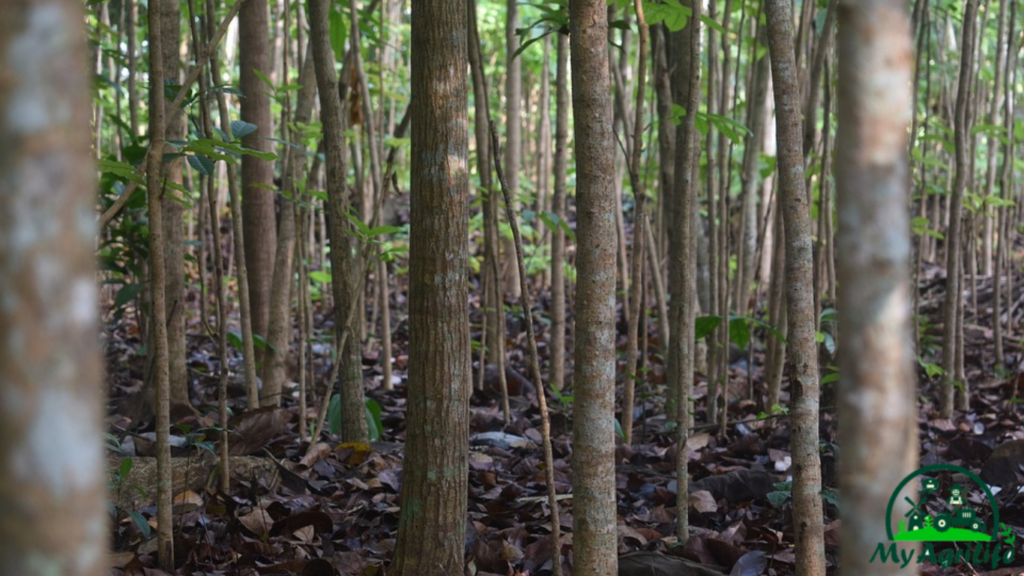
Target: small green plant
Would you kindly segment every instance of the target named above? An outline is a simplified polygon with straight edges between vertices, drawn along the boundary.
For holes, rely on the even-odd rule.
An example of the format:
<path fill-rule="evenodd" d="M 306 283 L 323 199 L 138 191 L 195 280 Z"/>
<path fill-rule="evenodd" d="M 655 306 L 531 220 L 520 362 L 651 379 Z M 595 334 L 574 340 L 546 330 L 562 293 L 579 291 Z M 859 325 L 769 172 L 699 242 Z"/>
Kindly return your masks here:
<path fill-rule="evenodd" d="M 552 387 L 551 389 L 552 393 L 559 402 L 563 410 L 567 410 L 572 405 L 575 396 L 571 393 L 564 393 L 561 391 Z"/>
<path fill-rule="evenodd" d="M 768 493 L 767 496 L 768 501 L 777 509 L 781 509 L 787 500 L 791 497 L 792 485 L 792 481 L 787 481 L 788 482 L 774 483 L 773 486 L 774 490 Z"/>
<path fill-rule="evenodd" d="M 381 414 L 382 410 L 380 405 L 374 398 L 364 397 L 365 412 L 367 424 L 367 436 L 370 441 L 379 441 L 383 433 L 383 428 L 381 418 Z M 340 434 L 342 423 L 340 394 L 334 394 L 332 397 L 328 406 L 328 413 L 327 426 L 330 433 L 335 435 Z M 310 433 L 311 437 L 315 430 L 311 427 Z"/>
<path fill-rule="evenodd" d="M 764 420 L 774 416 L 786 415 L 789 413 L 789 409 L 778 404 L 774 404 L 771 408 L 771 414 L 761 411 L 757 416 L 756 420 Z"/>
<path fill-rule="evenodd" d="M 834 365 L 830 365 L 826 368 L 827 372 L 821 379 L 819 384 L 823 386 L 839 380 L 839 367 Z"/>
<path fill-rule="evenodd" d="M 108 433 L 106 437 L 108 450 L 122 457 L 119 465 L 109 473 L 108 484 L 108 494 L 112 495 L 114 499 L 108 501 L 108 510 L 115 525 L 119 524 L 123 516 L 129 518 L 146 540 L 151 536 L 151 528 L 146 519 L 139 511 L 122 509 L 116 504 L 121 501 L 121 495 L 124 490 L 136 490 L 144 499 L 147 493 L 138 485 L 129 481 L 130 475 L 135 461 L 131 456 L 126 456 L 118 438 Z"/>
<path fill-rule="evenodd" d="M 926 361 L 922 358 L 918 357 L 918 363 L 925 371 L 928 378 L 935 378 L 943 375 L 944 371 L 942 367 L 936 363 Z"/>

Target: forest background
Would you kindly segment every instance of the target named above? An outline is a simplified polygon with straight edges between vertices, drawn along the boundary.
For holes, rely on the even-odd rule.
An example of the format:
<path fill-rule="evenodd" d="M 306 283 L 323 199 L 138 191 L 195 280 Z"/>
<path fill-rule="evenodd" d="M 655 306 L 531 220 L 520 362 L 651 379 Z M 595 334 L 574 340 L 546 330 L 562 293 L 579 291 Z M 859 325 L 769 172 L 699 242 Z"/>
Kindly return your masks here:
<path fill-rule="evenodd" d="M 535 3 L 488 0 L 267 1 L 7 0 L 0 18 L 0 140 L 10 152 L 0 163 L 0 294 L 2 423 L 0 501 L 13 512 L 0 521 L 0 561 L 5 573 L 116 574 L 449 574 L 798 573 L 913 573 L 868 560 L 886 530 L 888 495 L 918 464 L 953 463 L 977 471 L 989 485 L 1015 485 L 1024 456 L 1020 417 L 1020 184 L 1022 18 L 1017 1 L 705 0 L 578 0 Z M 1010 489 L 999 496 L 1000 520 L 1015 533 L 1022 513 Z M 944 488 L 964 479 L 944 473 Z"/>

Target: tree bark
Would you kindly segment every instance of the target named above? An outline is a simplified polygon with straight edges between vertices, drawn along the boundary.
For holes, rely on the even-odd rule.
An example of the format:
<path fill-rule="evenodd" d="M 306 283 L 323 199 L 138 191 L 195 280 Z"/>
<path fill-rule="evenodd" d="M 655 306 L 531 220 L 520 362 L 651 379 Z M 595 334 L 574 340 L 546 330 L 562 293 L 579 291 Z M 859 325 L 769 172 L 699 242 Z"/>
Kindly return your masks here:
<path fill-rule="evenodd" d="M 286 364 L 292 333 L 291 299 L 294 270 L 294 261 L 296 234 L 295 215 L 295 203 L 298 192 L 297 184 L 302 177 L 305 166 L 306 150 L 287 147 L 287 173 L 283 184 L 285 197 L 282 201 L 270 312 L 267 340 L 269 346 L 264 356 L 264 369 L 263 388 L 261 392 L 261 406 L 276 406 L 280 404 L 283 384 L 287 377 Z M 311 117 L 314 97 L 316 92 L 315 75 L 312 59 L 308 59 L 300 72 L 299 81 L 300 89 L 298 95 L 294 118 L 295 125 L 308 123 Z"/>
<path fill-rule="evenodd" d="M 954 406 L 954 378 L 956 370 L 957 312 L 958 302 L 961 298 L 962 287 L 960 283 L 961 251 L 961 221 L 963 197 L 967 181 L 970 122 L 968 111 L 968 102 L 971 98 L 971 72 L 974 50 L 974 25 L 978 7 L 977 0 L 967 0 L 963 14 L 961 57 L 954 121 L 955 175 L 949 201 L 949 222 L 946 237 L 946 295 L 944 307 L 944 317 L 942 367 L 944 372 L 940 392 L 940 415 L 945 418 L 952 417 Z"/>
<path fill-rule="evenodd" d="M 409 298 L 410 357 L 409 362 L 407 436 L 401 492 L 401 508 L 395 562 L 389 573 L 400 575 L 446 575 L 463 573 L 467 496 L 470 372 L 468 342 L 468 203 L 467 21 L 465 0 L 413 0 L 412 5 L 412 95 L 411 204 Z"/>
<path fill-rule="evenodd" d="M 621 422 L 624 435 L 624 443 L 628 445 L 632 443 L 633 410 L 635 387 L 639 377 L 637 369 L 638 335 L 641 314 L 643 309 L 642 298 L 645 230 L 646 222 L 646 189 L 641 176 L 641 153 L 643 146 L 643 120 L 644 98 L 646 89 L 648 30 L 640 0 L 634 0 L 639 30 L 637 88 L 637 95 L 634 109 L 633 144 L 630 155 L 628 169 L 635 200 L 634 211 L 634 232 L 630 262 L 631 266 L 628 303 L 630 307 L 630 313 L 627 317 L 627 347 L 624 391 Z"/>
<path fill-rule="evenodd" d="M 515 207 L 518 209 L 519 173 L 522 162 L 521 112 L 522 88 L 522 57 L 512 57 L 519 45 L 519 39 L 515 32 L 518 25 L 518 10 L 519 0 L 507 0 L 506 23 L 506 56 L 507 54 L 505 85 L 506 109 L 506 143 L 504 164 L 510 193 L 516 203 Z M 514 244 L 511 239 L 503 238 L 504 259 L 503 264 L 503 292 L 509 294 L 514 299 L 518 298 L 520 289 Z"/>
<path fill-rule="evenodd" d="M 670 338 L 668 352 L 669 421 L 677 423 L 677 446 L 684 446 L 689 432 L 689 400 L 691 393 L 693 376 L 694 336 L 693 330 L 696 283 L 695 232 L 697 219 L 694 212 L 697 208 L 694 164 L 699 161 L 695 123 L 700 97 L 700 27 L 698 18 L 691 18 L 686 27 L 674 36 L 676 75 L 673 79 L 675 99 L 687 112 L 676 132 L 675 172 L 672 205 L 672 226 L 669 231 Z M 679 457 L 676 471 L 678 483 L 676 532 L 680 542 L 686 542 L 689 534 L 688 509 L 688 459 Z M 696 14 L 700 11 L 698 3 L 692 2 Z"/>
<path fill-rule="evenodd" d="M 766 124 L 767 108 L 764 104 L 767 97 L 770 72 L 769 56 L 765 54 L 754 66 L 753 94 L 748 107 L 748 126 L 751 132 L 747 137 L 743 159 L 743 194 L 741 202 L 741 237 L 739 245 L 739 268 L 736 281 L 736 307 L 738 313 L 745 314 L 750 286 L 754 279 L 757 255 L 759 222 L 757 204 L 759 193 L 759 154 Z M 764 26 L 759 26 L 758 36 L 761 43 L 765 41 Z"/>
<path fill-rule="evenodd" d="M 803 157 L 799 74 L 793 49 L 791 10 L 791 0 L 767 0 L 765 6 L 768 39 L 776 105 L 778 154 L 777 159 L 781 212 L 784 219 L 786 251 L 785 270 L 788 325 L 787 342 L 787 368 L 790 385 L 791 452 L 794 466 L 792 493 L 797 576 L 821 575 L 825 572 L 819 443 L 819 398 L 818 365 L 813 304 L 813 267 L 809 203 L 805 188 Z"/>
<path fill-rule="evenodd" d="M 328 15 L 330 3 L 324 0 L 308 0 L 308 13 L 323 127 L 329 215 L 328 233 L 332 249 L 330 253 L 336 329 L 336 338 L 340 339 L 346 330 L 351 331 L 341 354 L 335 361 L 340 363 L 341 437 L 345 442 L 365 441 L 367 433 L 361 361 L 360 343 L 357 338 L 358 326 L 353 322 L 362 322 L 362 314 L 357 315 L 349 327 L 347 319 L 352 300 L 359 297 L 363 269 L 356 246 L 347 230 L 349 225 L 347 216 L 351 203 L 346 183 L 344 120 L 342 101 L 335 72 L 335 54 L 330 44 Z M 322 401 L 329 402 L 329 394 Z"/>
<path fill-rule="evenodd" d="M 846 88 L 839 92 L 836 155 L 836 180 L 839 217 L 842 223 L 838 231 L 839 320 L 844 339 L 838 351 L 840 370 L 838 403 L 842 440 L 840 485 L 844 500 L 840 574 L 916 575 L 917 567 L 869 562 L 881 534 L 885 534 L 886 506 L 892 489 L 917 466 L 916 380 L 913 369 L 914 345 L 910 337 L 910 262 L 907 140 L 912 111 L 911 79 L 914 56 L 906 3 L 887 0 L 842 0 L 838 10 L 839 85 Z M 901 518 L 906 506 L 893 510 L 892 518 Z"/>
<path fill-rule="evenodd" d="M 575 399 L 573 427 L 573 548 L 575 573 L 597 576 L 617 575 L 616 519 L 614 457 L 615 435 L 612 415 L 615 407 L 615 297 L 617 245 L 614 210 L 617 204 L 612 173 L 614 154 L 611 97 L 607 44 L 608 14 L 605 0 L 570 0 L 572 92 L 577 178 L 577 269 L 575 363 Z"/>
<path fill-rule="evenodd" d="M 186 362 L 185 319 L 185 278 L 183 226 L 184 220 L 184 200 L 178 197 L 181 193 L 168 187 L 164 193 L 168 202 L 164 203 L 162 213 L 165 238 L 164 242 L 166 316 L 168 343 L 170 398 L 173 406 L 190 408 L 188 389 L 188 375 Z M 175 85 L 181 84 L 179 46 L 181 14 L 179 2 L 168 2 L 162 6 L 159 22 L 164 40 L 161 50 L 162 62 L 166 80 Z M 185 135 L 184 116 L 171 109 L 165 133 L 166 140 L 183 140 Z M 168 182 L 179 184 L 183 183 L 182 164 L 180 158 L 166 163 L 163 176 Z M 154 25 L 155 20 L 151 19 L 150 26 Z"/>
<path fill-rule="evenodd" d="M 554 389 L 561 390 L 565 384 L 566 283 L 564 270 L 566 241 L 563 228 L 560 224 L 553 231 L 551 237 L 552 248 L 551 275 L 552 323 L 549 342 L 551 352 L 549 382 Z M 566 187 L 568 148 L 568 121 L 569 109 L 568 76 L 569 40 L 565 34 L 559 34 L 557 45 L 556 86 L 556 113 L 554 175 L 552 210 L 560 220 L 565 220 L 566 206 Z"/>
<path fill-rule="evenodd" d="M 241 175 L 244 200 L 242 211 L 246 239 L 244 256 L 249 274 L 249 289 L 253 330 L 256 335 L 266 336 L 269 323 L 269 311 L 276 246 L 275 195 L 273 177 L 274 168 L 272 162 L 246 155 L 242 157 Z M 257 129 L 243 139 L 243 145 L 252 149 L 267 152 L 273 151 L 269 138 L 274 137 L 268 88 L 255 72 L 259 71 L 267 77 L 271 77 L 268 11 L 268 0 L 246 0 L 239 13 L 239 86 L 244 96 L 241 100 L 241 120 L 255 125 Z M 257 349 L 257 358 L 262 359 L 263 353 Z"/>
<path fill-rule="evenodd" d="M 153 377 L 155 381 L 155 395 L 157 462 L 157 546 L 158 564 L 164 571 L 173 571 L 172 472 L 170 462 L 169 430 L 170 426 L 168 337 L 167 324 L 160 320 L 166 318 L 165 278 L 163 214 L 163 182 L 161 177 L 163 153 L 165 143 L 163 130 L 157 128 L 165 125 L 164 79 L 162 50 L 163 38 L 161 22 L 162 0 L 151 0 L 148 6 L 150 23 L 149 36 L 149 102 L 150 148 L 153 152 L 147 156 L 147 191 L 149 203 L 150 236 L 149 241 L 153 330 Z"/>
<path fill-rule="evenodd" d="M 0 307 L 0 459 L 6 463 L 0 472 L 0 573 L 15 575 L 101 576 L 107 574 L 108 519 L 105 503 L 106 473 L 101 444 L 102 377 L 97 338 L 95 258 L 95 174 L 90 147 L 90 108 L 92 81 L 86 65 L 83 4 L 73 1 L 3 0 L 0 4 L 0 44 L 0 139 L 5 153 L 0 157 L 0 289 L 5 303 Z"/>

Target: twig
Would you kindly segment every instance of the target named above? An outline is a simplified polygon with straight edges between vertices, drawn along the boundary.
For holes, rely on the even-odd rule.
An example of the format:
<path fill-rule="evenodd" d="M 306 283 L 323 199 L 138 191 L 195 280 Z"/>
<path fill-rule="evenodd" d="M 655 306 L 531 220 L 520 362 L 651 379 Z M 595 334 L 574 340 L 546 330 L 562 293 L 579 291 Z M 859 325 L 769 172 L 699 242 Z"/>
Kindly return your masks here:
<path fill-rule="evenodd" d="M 509 190 L 500 161 L 500 144 L 494 121 L 490 121 L 490 128 L 493 146 L 493 157 L 505 204 L 507 218 L 512 231 L 515 244 L 521 291 L 521 303 L 524 314 L 530 354 L 532 374 L 536 384 L 537 395 L 542 423 L 541 427 L 545 466 L 545 471 L 552 528 L 551 535 L 554 547 L 552 566 L 554 575 L 561 576 L 560 547 L 560 518 L 554 476 L 553 458 L 549 416 L 543 382 L 540 371 L 538 350 L 532 322 L 532 314 L 520 232 L 513 210 Z"/>

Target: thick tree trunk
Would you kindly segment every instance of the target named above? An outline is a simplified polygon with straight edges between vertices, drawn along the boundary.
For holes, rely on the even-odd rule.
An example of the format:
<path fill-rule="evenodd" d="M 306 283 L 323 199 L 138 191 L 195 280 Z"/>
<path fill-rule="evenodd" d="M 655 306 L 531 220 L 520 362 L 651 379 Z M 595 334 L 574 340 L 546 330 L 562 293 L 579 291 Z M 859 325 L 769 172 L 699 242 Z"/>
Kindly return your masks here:
<path fill-rule="evenodd" d="M 411 206 L 409 296 L 410 365 L 408 391 L 407 438 L 401 492 L 401 512 L 394 564 L 389 572 L 398 575 L 449 575 L 462 573 L 466 522 L 470 377 L 468 329 L 468 206 L 467 21 L 465 0 L 414 0 L 412 4 L 412 95 Z"/>
<path fill-rule="evenodd" d="M 813 303 L 813 266 L 809 205 L 804 178 L 800 94 L 792 37 L 791 0 L 766 0 L 765 9 L 777 116 L 778 168 L 781 213 L 784 219 L 786 251 L 785 271 L 788 325 L 787 342 L 788 356 L 787 365 L 790 387 L 791 452 L 794 468 L 792 494 L 797 576 L 815 576 L 825 573 L 819 442 L 819 399 L 818 364 Z"/>
<path fill-rule="evenodd" d="M 186 364 L 185 318 L 185 277 L 183 223 L 184 217 L 184 205 L 179 192 L 167 187 L 164 193 L 166 201 L 162 213 L 165 238 L 164 244 L 166 315 L 168 346 L 170 397 L 173 406 L 190 408 L 188 389 L 188 374 Z M 159 21 L 163 38 L 167 39 L 161 47 L 162 64 L 166 78 L 175 84 L 181 84 L 179 46 L 181 14 L 179 2 L 168 2 L 163 5 Z M 184 116 L 171 110 L 165 133 L 166 140 L 182 140 L 185 132 Z M 183 183 L 182 162 L 178 159 L 170 162 L 164 167 L 164 177 L 168 182 Z"/>
<path fill-rule="evenodd" d="M 105 504 L 106 477 L 101 436 L 102 384 L 97 337 L 94 216 L 95 174 L 90 147 L 89 111 L 93 84 L 86 67 L 83 4 L 73 1 L 4 0 L 0 5 L 0 60 L 4 75 L 0 85 L 0 138 L 5 152 L 0 157 L 0 289 L 5 303 L 0 308 L 0 451 L 0 510 L 0 574 L 32 576 L 99 576 L 107 574 L 108 519 Z"/>
<path fill-rule="evenodd" d="M 617 251 L 614 210 L 617 204 L 613 179 L 614 148 L 607 44 L 608 14 L 605 0 L 570 0 L 572 90 L 577 178 L 577 267 L 575 365 L 575 413 L 573 423 L 573 500 L 574 572 L 594 576 L 611 576 L 617 574 L 616 522 L 614 456 L 615 434 L 612 415 L 615 407 L 615 292 Z"/>
<path fill-rule="evenodd" d="M 838 400 L 842 439 L 840 484 L 844 499 L 840 573 L 849 575 L 876 574 L 880 575 L 917 574 L 917 567 L 869 562 L 881 534 L 885 534 L 886 508 L 892 489 L 917 465 L 916 385 L 913 368 L 914 344 L 910 338 L 909 245 L 907 130 L 913 109 L 910 85 L 913 55 L 907 6 L 890 0 L 843 0 L 838 11 L 839 85 L 847 88 L 839 92 L 836 155 L 837 203 L 842 225 L 838 232 L 839 317 L 844 339 L 839 349 L 840 378 Z M 892 518 L 902 518 L 906 508 L 900 498 L 900 507 L 893 510 Z"/>
<path fill-rule="evenodd" d="M 253 332 L 258 335 L 266 336 L 269 323 L 269 307 L 276 247 L 275 193 L 272 188 L 274 167 L 272 162 L 246 155 L 242 159 L 241 175 L 244 201 L 242 211 L 246 239 L 244 257 L 247 263 Z M 269 78 L 271 74 L 268 11 L 268 0 L 246 0 L 239 13 L 239 86 L 244 96 L 241 100 L 241 120 L 256 125 L 256 130 L 242 139 L 247 148 L 263 151 L 272 151 L 270 139 L 274 136 L 268 88 L 255 72 L 258 71 Z M 257 349 L 257 358 L 262 359 L 263 354 Z"/>

